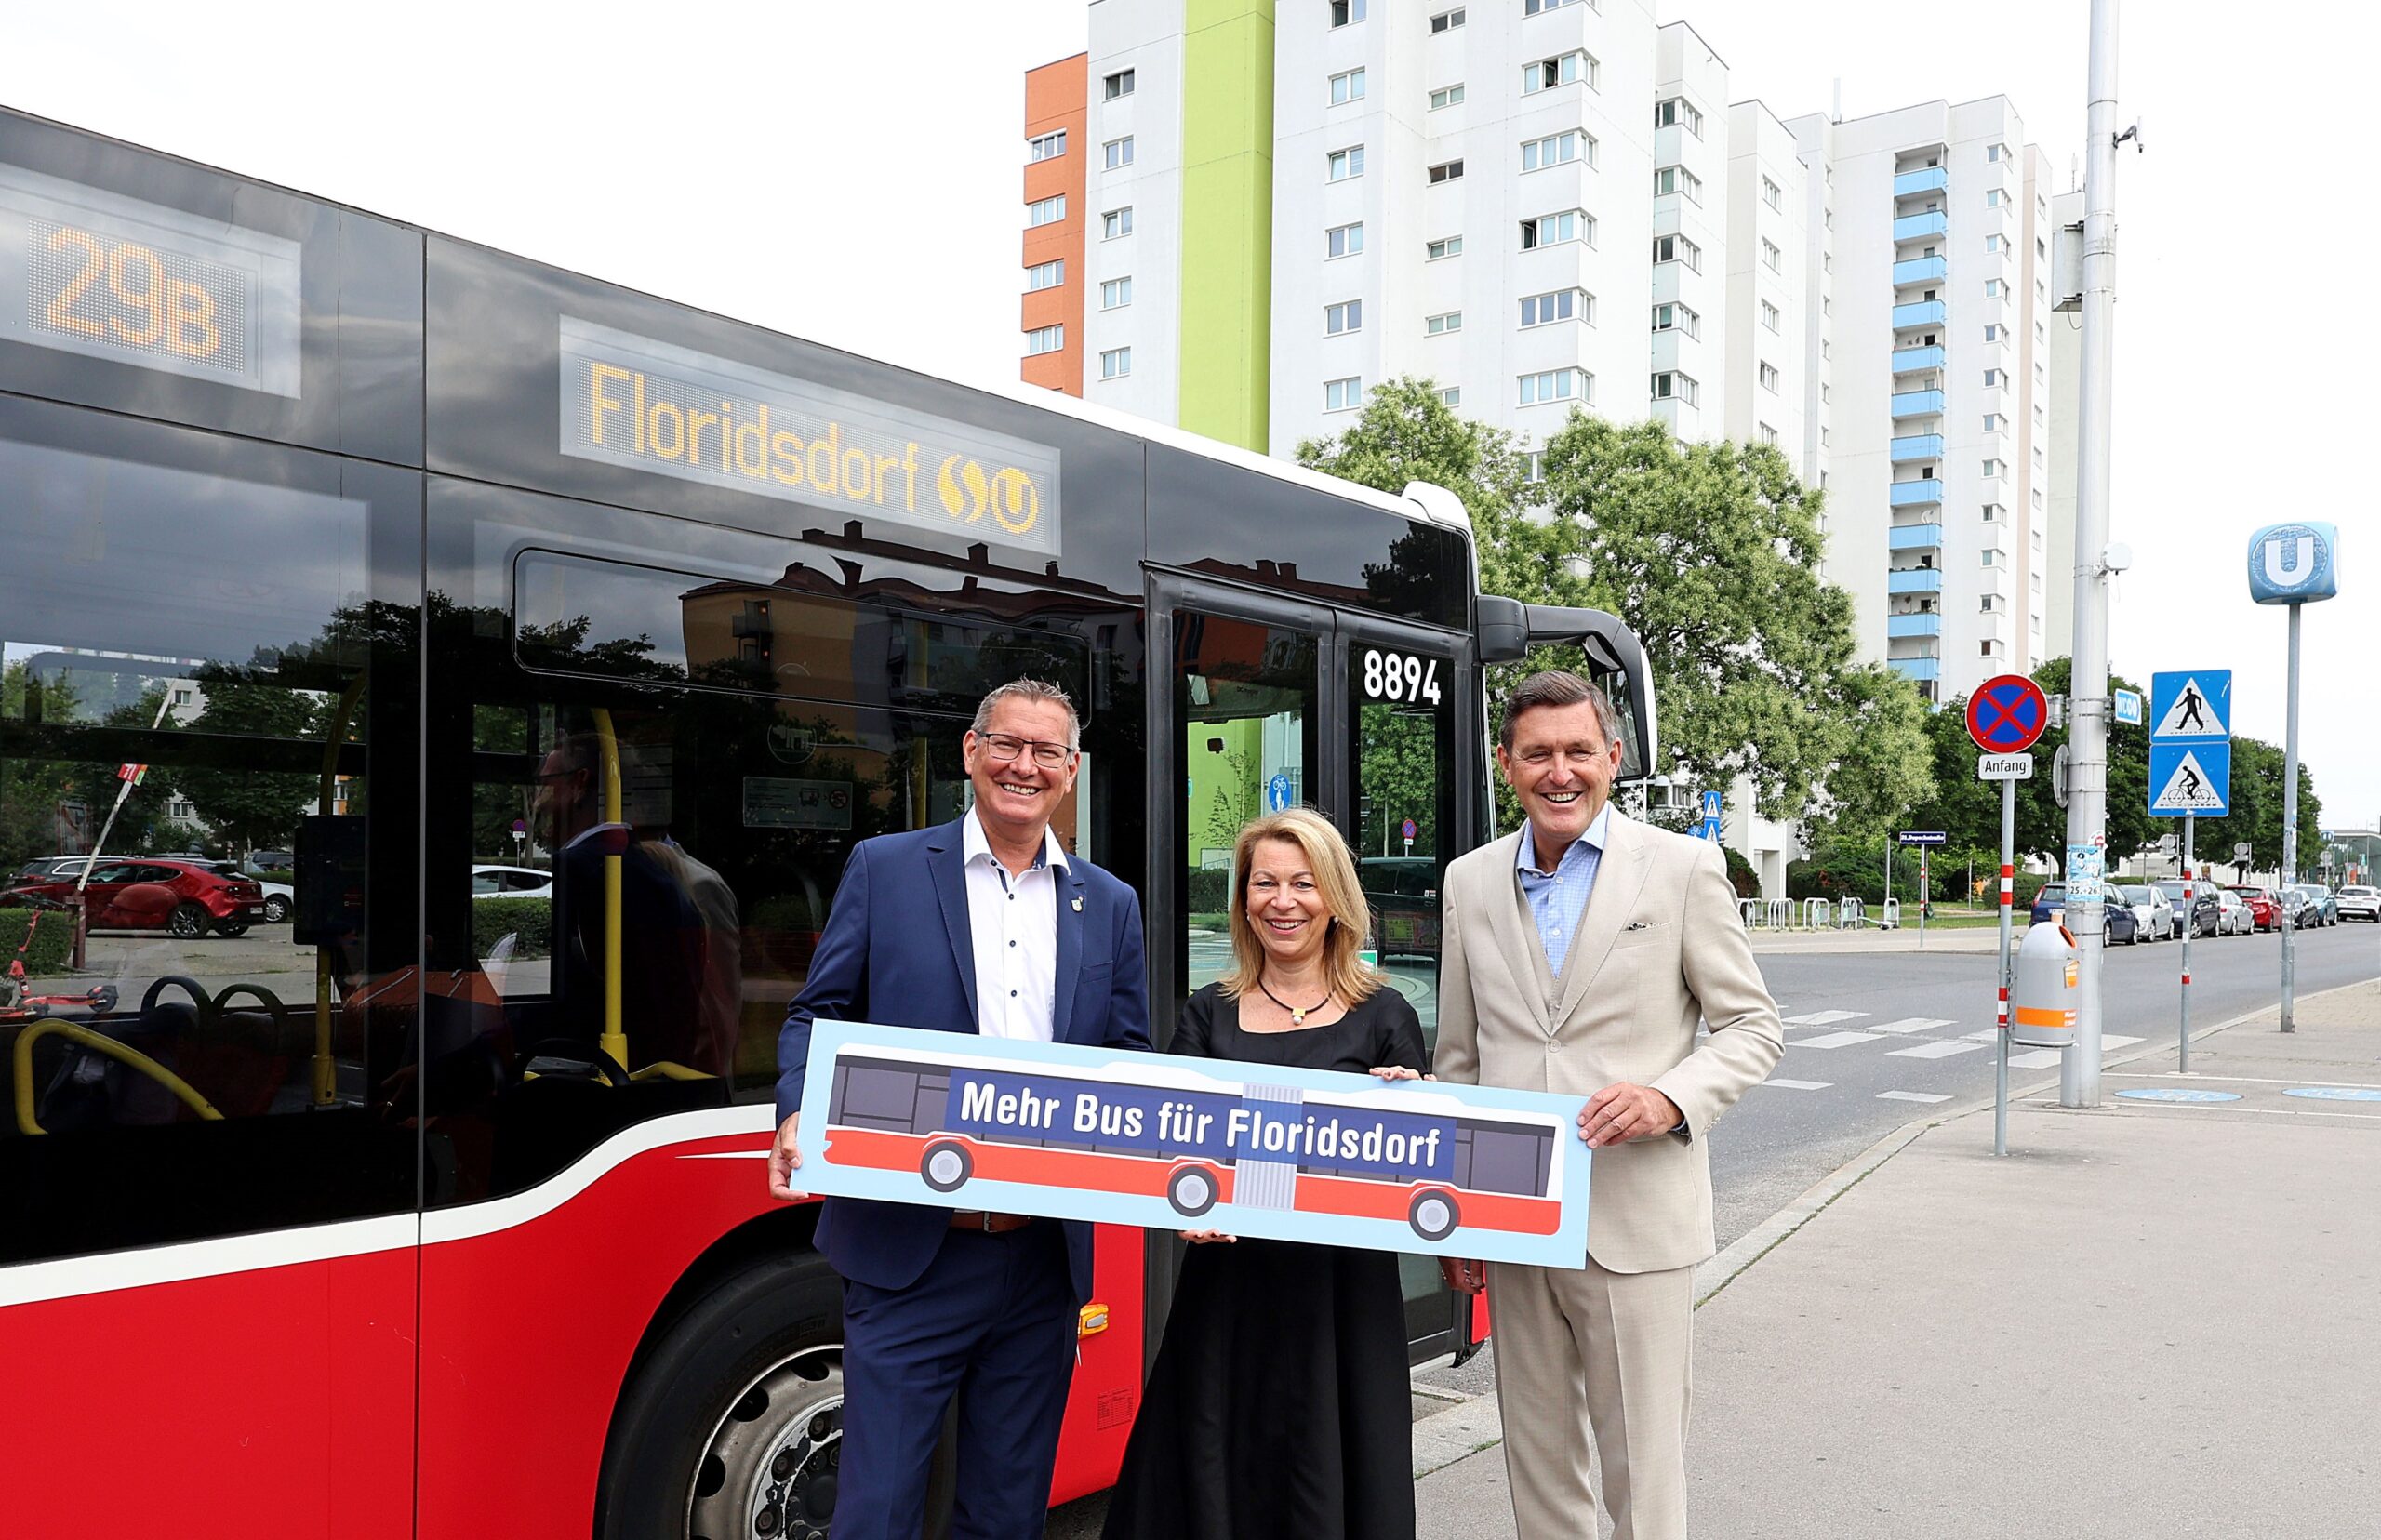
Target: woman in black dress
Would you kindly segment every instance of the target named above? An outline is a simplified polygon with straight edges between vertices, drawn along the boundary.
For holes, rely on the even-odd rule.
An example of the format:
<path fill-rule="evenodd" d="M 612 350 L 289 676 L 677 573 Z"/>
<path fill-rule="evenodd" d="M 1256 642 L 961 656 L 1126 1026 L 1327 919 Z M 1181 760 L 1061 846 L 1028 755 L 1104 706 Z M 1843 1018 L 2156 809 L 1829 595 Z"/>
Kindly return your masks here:
<path fill-rule="evenodd" d="M 1183 1261 L 1170 1318 L 1111 1503 L 1102 1540 L 1411 1540 L 1415 1526 L 1405 1327 L 1397 1256 L 1385 1253 L 1183 1231 L 1191 1247 Z M 1189 1000 L 1170 1047 L 1177 1054 L 1412 1080 L 1428 1068 L 1420 1025 L 1412 1006 L 1360 959 L 1369 922 L 1354 863 L 1333 826 L 1302 808 L 1248 824 L 1235 842 L 1230 923 L 1235 969 Z"/>

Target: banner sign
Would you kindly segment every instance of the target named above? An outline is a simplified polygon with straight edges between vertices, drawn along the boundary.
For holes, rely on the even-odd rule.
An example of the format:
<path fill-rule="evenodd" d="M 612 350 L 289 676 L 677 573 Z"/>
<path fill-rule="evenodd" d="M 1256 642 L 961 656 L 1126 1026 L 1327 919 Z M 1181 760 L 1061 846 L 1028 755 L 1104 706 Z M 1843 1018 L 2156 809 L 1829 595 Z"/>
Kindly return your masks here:
<path fill-rule="evenodd" d="M 1584 1097 L 1336 1073 L 821 1020 L 814 1028 L 803 1099 L 797 1191 L 933 1205 L 1564 1268 L 1584 1266 L 1590 1154 L 1576 1130 Z"/>

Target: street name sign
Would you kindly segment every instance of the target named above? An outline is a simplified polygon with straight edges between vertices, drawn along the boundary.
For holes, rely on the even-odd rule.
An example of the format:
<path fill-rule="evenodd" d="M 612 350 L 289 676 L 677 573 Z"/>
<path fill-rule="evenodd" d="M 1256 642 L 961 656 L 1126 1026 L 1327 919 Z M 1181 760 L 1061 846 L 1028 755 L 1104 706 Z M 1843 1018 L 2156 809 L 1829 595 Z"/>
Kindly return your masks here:
<path fill-rule="evenodd" d="M 1978 779 L 1988 781 L 2028 780 L 2033 777 L 2033 756 L 2029 753 L 1999 754 L 1986 753 L 1978 759 Z"/>
<path fill-rule="evenodd" d="M 1973 741 L 1987 753 L 2017 753 L 2030 749 L 2049 724 L 2049 708 L 2041 687 L 2025 675 L 1999 675 L 1983 683 L 1970 697 L 1966 713 L 1967 726 Z"/>
<path fill-rule="evenodd" d="M 1948 836 L 1944 831 L 1925 830 L 1903 830 L 1898 834 L 1898 843 L 1904 845 L 1927 846 L 1939 846 L 1948 843 Z"/>

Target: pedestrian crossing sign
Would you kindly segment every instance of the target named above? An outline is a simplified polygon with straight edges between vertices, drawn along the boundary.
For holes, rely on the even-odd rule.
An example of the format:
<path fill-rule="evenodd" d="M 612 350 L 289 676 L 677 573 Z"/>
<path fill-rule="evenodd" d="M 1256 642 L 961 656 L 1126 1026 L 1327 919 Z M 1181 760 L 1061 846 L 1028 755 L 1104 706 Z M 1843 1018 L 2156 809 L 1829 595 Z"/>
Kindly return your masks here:
<path fill-rule="evenodd" d="M 2230 670 L 2164 672 L 2153 674 L 2151 725 L 2152 741 L 2229 739 L 2231 673 Z"/>
<path fill-rule="evenodd" d="M 2149 790 L 2148 812 L 2154 816 L 2223 816 L 2229 812 L 2228 790 L 2231 747 L 2229 741 L 2165 743 L 2152 740 L 2148 780 Z"/>

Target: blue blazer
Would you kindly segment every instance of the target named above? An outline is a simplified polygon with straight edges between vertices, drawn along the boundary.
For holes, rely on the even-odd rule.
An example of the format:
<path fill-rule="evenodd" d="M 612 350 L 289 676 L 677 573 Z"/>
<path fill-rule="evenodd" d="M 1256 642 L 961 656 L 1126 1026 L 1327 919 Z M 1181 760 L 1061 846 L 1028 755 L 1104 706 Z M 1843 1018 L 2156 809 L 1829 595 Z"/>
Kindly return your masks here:
<path fill-rule="evenodd" d="M 862 841 L 851 854 L 805 982 L 780 1029 L 777 1109 L 779 1123 L 800 1109 L 812 1024 L 818 1017 L 974 1034 L 978 1016 L 972 938 L 963 866 L 962 820 L 939 827 Z M 1141 914 L 1137 896 L 1117 878 L 1075 856 L 1057 878 L 1053 1038 L 1058 1042 L 1151 1050 Z M 877 1288 L 909 1288 L 925 1272 L 949 1229 L 950 1208 L 829 1197 L 818 1218 L 817 1244 L 840 1274 Z M 1092 1295 L 1092 1227 L 1068 1220 L 1064 1225 L 1077 1303 Z"/>

